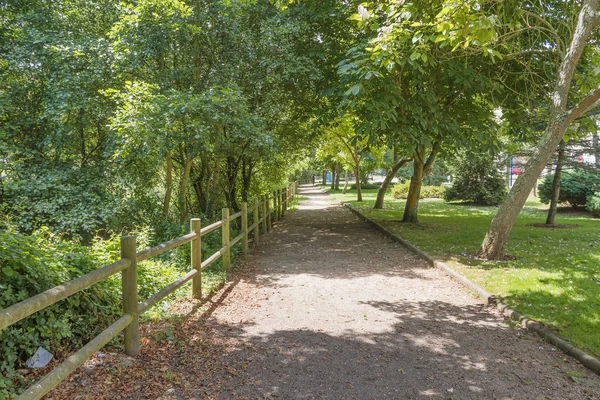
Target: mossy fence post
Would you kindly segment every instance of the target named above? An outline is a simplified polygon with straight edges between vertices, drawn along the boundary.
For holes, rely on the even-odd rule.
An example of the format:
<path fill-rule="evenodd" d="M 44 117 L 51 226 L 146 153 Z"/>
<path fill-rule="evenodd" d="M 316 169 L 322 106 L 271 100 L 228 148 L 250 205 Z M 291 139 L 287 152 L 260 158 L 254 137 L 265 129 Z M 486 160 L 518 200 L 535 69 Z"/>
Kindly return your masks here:
<path fill-rule="evenodd" d="M 272 230 L 272 216 L 270 204 L 271 200 L 268 195 L 266 198 L 266 207 L 267 215 L 266 213 L 267 225 L 267 232 Z"/>
<path fill-rule="evenodd" d="M 137 271 L 136 236 L 123 236 L 121 239 L 121 257 L 130 260 L 130 266 L 122 271 L 122 290 L 123 310 L 124 314 L 129 314 L 133 316 L 133 321 L 124 329 L 124 337 L 125 353 L 130 356 L 137 356 L 140 350 L 139 327 L 138 304 Z"/>
<path fill-rule="evenodd" d="M 266 198 L 267 198 L 264 194 L 262 197 L 262 228 L 263 234 L 267 233 L 268 216 L 267 207 L 267 202 Z"/>
<path fill-rule="evenodd" d="M 281 190 L 281 202 L 282 206 L 281 209 L 281 213 L 282 219 L 285 215 L 286 208 L 287 202 L 287 189 L 285 188 Z"/>
<path fill-rule="evenodd" d="M 274 191 L 273 192 L 273 202 L 274 218 L 273 222 L 277 222 L 279 218 L 279 212 L 278 195 L 278 191 L 276 190 Z"/>
<path fill-rule="evenodd" d="M 222 261 L 224 270 L 228 275 L 230 268 L 230 229 L 229 212 L 229 208 L 223 208 L 222 211 L 222 246 L 224 250 L 223 257 Z"/>
<path fill-rule="evenodd" d="M 254 204 L 253 211 L 253 215 L 254 235 L 254 243 L 257 244 L 259 240 L 259 204 L 258 199 L 255 199 Z"/>
<path fill-rule="evenodd" d="M 248 211 L 247 202 L 242 202 L 241 209 L 242 213 L 241 217 L 242 241 L 242 248 L 243 254 L 247 254 L 249 249 L 248 244 Z"/>
<path fill-rule="evenodd" d="M 201 276 L 202 267 L 201 254 L 201 221 L 199 218 L 195 218 L 190 221 L 191 226 L 190 232 L 194 232 L 197 236 L 194 240 L 191 241 L 191 268 L 197 271 L 196 275 L 192 279 L 192 297 L 197 299 L 201 299 L 201 287 L 202 283 Z"/>

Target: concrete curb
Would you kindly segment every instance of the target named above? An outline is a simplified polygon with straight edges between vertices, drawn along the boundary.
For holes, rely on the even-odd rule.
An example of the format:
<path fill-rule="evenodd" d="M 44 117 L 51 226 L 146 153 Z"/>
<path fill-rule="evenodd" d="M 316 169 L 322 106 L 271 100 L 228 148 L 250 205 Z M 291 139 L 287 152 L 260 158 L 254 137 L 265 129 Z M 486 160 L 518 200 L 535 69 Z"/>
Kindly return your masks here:
<path fill-rule="evenodd" d="M 486 301 L 488 305 L 494 305 L 504 316 L 520 323 L 522 327 L 537 333 L 541 336 L 548 342 L 556 346 L 566 354 L 576 359 L 589 369 L 600 376 L 600 360 L 597 359 L 575 347 L 548 330 L 544 325 L 538 322 L 527 318 L 521 314 L 505 305 L 494 295 L 488 292 L 467 278 L 444 263 L 436 260 L 433 257 L 412 244 L 399 237 L 378 223 L 362 214 L 361 212 L 346 204 L 343 204 L 345 208 L 349 210 L 360 218 L 392 240 L 399 243 L 428 262 L 432 266 L 439 268 L 461 284 L 477 293 Z"/>

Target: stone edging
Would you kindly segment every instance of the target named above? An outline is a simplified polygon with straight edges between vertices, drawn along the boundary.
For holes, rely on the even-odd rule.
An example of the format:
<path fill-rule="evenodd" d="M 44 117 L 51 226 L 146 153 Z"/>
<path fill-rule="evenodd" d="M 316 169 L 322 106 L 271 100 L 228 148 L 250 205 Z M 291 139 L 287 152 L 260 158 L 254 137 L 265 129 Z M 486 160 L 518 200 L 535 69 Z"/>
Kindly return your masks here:
<path fill-rule="evenodd" d="M 511 309 L 495 296 L 473 282 L 444 263 L 436 260 L 430 255 L 407 241 L 397 236 L 389 230 L 373 220 L 367 217 L 351 206 L 344 204 L 344 207 L 375 228 L 389 238 L 399 243 L 424 259 L 432 266 L 439 268 L 463 285 L 477 293 L 486 301 L 488 305 L 495 305 L 498 310 L 505 316 L 520 323 L 522 327 L 535 332 L 541 336 L 548 342 L 554 345 L 567 354 L 575 358 L 592 371 L 600 375 L 600 360 L 597 359 L 575 347 L 551 332 L 540 323 L 529 319 L 516 311 Z"/>

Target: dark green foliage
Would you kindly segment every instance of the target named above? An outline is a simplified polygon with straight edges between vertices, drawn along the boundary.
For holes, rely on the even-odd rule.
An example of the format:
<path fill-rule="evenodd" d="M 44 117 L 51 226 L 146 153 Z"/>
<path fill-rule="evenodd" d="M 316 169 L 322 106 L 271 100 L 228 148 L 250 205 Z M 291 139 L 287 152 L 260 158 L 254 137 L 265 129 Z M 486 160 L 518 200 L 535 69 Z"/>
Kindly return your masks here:
<path fill-rule="evenodd" d="M 5 373 L 6 378 L 0 378 L 0 398 L 9 394 L 10 382 L 19 378 L 13 370 L 23 367 L 25 360 L 33 355 L 39 345 L 55 354 L 75 346 L 80 347 L 122 315 L 120 274 L 118 274 L 47 308 L 0 332 L 0 346 L 2 353 L 0 360 L 0 377 Z M 9 229 L 0 232 L 0 310 L 53 287 L 90 272 L 120 258 L 118 236 L 105 241 L 97 240 L 90 246 L 83 246 L 64 241 L 46 229 L 40 230 L 31 235 L 23 235 Z M 140 299 L 145 299 L 181 275 L 181 271 L 167 260 L 141 263 L 138 267 Z M 141 246 L 148 245 L 149 232 L 136 232 Z"/>
<path fill-rule="evenodd" d="M 446 189 L 443 185 L 436 186 L 430 185 L 423 185 L 421 188 L 419 199 L 428 198 L 442 198 Z M 410 181 L 405 181 L 407 182 L 397 184 L 392 187 L 391 192 L 393 198 L 398 199 L 406 199 L 408 195 L 410 186 Z"/>
<path fill-rule="evenodd" d="M 466 201 L 481 205 L 499 205 L 505 198 L 507 193 L 503 176 L 499 172 L 496 164 L 493 158 L 488 154 L 479 154 L 471 152 L 464 152 L 458 156 L 453 168 L 454 172 L 454 179 L 451 187 L 447 189 L 444 195 L 445 201 Z"/>
<path fill-rule="evenodd" d="M 560 203 L 568 202 L 572 207 L 585 206 L 587 201 L 587 197 L 592 195 L 600 189 L 600 174 L 583 171 L 566 171 L 561 174 L 561 185 L 559 199 Z M 542 203 L 547 204 L 551 201 L 554 174 L 547 175 L 538 187 L 538 192 Z"/>
<path fill-rule="evenodd" d="M 600 192 L 595 192 L 587 197 L 587 209 L 595 215 L 593 216 L 600 217 Z"/>
<path fill-rule="evenodd" d="M 431 170 L 428 174 L 423 177 L 423 184 L 429 186 L 438 186 L 443 183 L 447 182 L 449 173 L 448 169 L 445 162 L 441 161 L 437 161 L 433 166 Z M 413 167 L 410 163 L 400 168 L 396 175 L 402 183 L 411 179 L 413 172 Z"/>

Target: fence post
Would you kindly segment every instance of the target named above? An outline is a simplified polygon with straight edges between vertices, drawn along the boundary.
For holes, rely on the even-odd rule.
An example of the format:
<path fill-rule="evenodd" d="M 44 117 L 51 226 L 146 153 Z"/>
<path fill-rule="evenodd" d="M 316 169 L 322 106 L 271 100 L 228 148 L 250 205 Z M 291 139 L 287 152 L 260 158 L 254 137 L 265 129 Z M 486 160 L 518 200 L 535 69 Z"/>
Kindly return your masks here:
<path fill-rule="evenodd" d="M 242 233 L 242 250 L 244 254 L 248 254 L 248 211 L 247 202 L 242 202 L 241 209 L 242 213 L 241 217 Z"/>
<path fill-rule="evenodd" d="M 267 223 L 267 232 L 271 231 L 272 225 L 272 216 L 270 202 L 269 196 L 267 194 L 266 199 L 266 207 L 267 215 L 266 213 Z"/>
<path fill-rule="evenodd" d="M 133 315 L 133 321 L 124 329 L 124 337 L 125 353 L 130 356 L 137 356 L 140 350 L 139 327 L 138 304 L 137 275 L 136 236 L 123 236 L 121 239 L 121 257 L 130 260 L 130 264 L 128 268 L 122 271 L 122 283 L 123 313 Z"/>
<path fill-rule="evenodd" d="M 278 213 L 277 194 L 277 190 L 273 191 L 273 218 L 272 222 L 277 222 L 278 220 Z"/>
<path fill-rule="evenodd" d="M 229 208 L 222 208 L 222 223 L 223 221 L 222 230 L 222 245 L 225 249 L 223 256 L 223 264 L 224 270 L 228 275 L 230 267 L 230 229 L 229 212 Z"/>
<path fill-rule="evenodd" d="M 286 197 L 286 193 L 285 189 L 282 189 L 281 192 L 282 199 L 281 204 L 282 202 L 281 211 L 281 217 L 283 218 L 285 215 L 287 198 Z"/>
<path fill-rule="evenodd" d="M 277 208 L 278 220 L 281 218 L 281 190 L 279 189 L 277 189 L 275 193 L 276 193 Z"/>
<path fill-rule="evenodd" d="M 268 204 L 268 197 L 264 195 L 262 197 L 262 213 L 263 217 L 262 222 L 263 234 L 266 234 L 268 231 L 268 214 L 269 216 L 267 202 Z"/>
<path fill-rule="evenodd" d="M 191 241 L 191 268 L 196 270 L 198 272 L 194 276 L 192 282 L 192 297 L 197 299 L 201 299 L 201 284 L 202 286 L 201 273 L 202 268 L 201 265 L 201 238 L 200 234 L 201 230 L 201 218 L 193 218 L 190 222 L 190 231 L 196 233 L 197 237 Z"/>
<path fill-rule="evenodd" d="M 254 235 L 254 240 L 255 244 L 257 244 L 259 240 L 259 206 L 258 199 L 255 199 L 254 203 L 253 212 Z"/>

